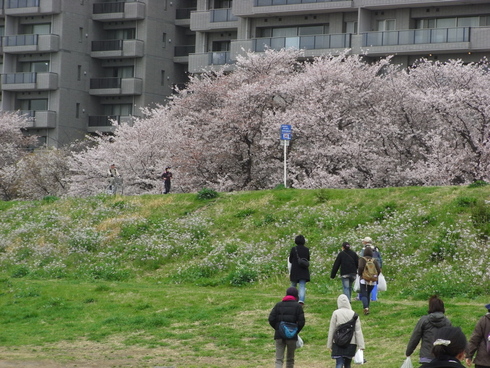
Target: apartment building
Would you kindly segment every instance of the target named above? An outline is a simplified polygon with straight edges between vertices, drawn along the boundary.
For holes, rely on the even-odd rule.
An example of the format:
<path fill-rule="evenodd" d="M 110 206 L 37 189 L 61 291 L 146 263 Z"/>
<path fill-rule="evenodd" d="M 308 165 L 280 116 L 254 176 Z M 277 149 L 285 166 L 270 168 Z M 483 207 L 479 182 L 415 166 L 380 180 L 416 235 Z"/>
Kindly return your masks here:
<path fill-rule="evenodd" d="M 173 85 L 185 83 L 187 76 L 188 53 L 193 51 L 195 36 L 190 30 L 190 11 L 196 9 L 196 0 L 0 0 L 0 34 L 1 110 L 18 111 L 31 117 L 31 123 L 27 131 L 41 137 L 41 143 L 61 147 L 94 131 L 111 132 L 115 128 L 109 121 L 130 122 L 136 116 L 141 115 L 141 108 L 163 103 L 172 92 Z"/>
<path fill-rule="evenodd" d="M 224 66 L 233 70 L 233 61 L 246 50 L 262 53 L 266 48 L 277 49 L 292 47 L 305 50 L 306 58 L 327 54 L 338 55 L 348 49 L 351 54 L 364 54 L 368 60 L 394 54 L 393 62 L 407 66 L 422 57 L 435 60 L 462 59 L 468 62 L 477 61 L 490 54 L 490 1 L 478 0 L 233 0 L 197 0 L 197 11 L 191 13 L 191 30 L 196 32 L 196 52 L 189 56 L 189 71 L 195 73 Z"/>

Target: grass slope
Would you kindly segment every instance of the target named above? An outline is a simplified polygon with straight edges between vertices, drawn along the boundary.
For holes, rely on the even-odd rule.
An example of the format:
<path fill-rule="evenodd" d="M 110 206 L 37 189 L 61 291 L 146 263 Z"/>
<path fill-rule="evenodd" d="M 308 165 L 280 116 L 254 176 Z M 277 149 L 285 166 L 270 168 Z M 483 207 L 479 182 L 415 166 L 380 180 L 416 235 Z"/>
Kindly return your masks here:
<path fill-rule="evenodd" d="M 334 366 L 325 347 L 329 320 L 341 289 L 340 280 L 330 280 L 330 269 L 342 241 L 349 240 L 358 251 L 359 238 L 370 235 L 382 250 L 389 290 L 372 307 L 372 315 L 360 317 L 367 343 L 366 358 L 371 368 L 400 367 L 411 331 L 419 317 L 427 312 L 426 297 L 437 292 L 445 299 L 448 317 L 469 335 L 488 301 L 489 211 L 485 202 L 490 196 L 490 187 L 486 187 L 396 188 L 364 190 L 279 190 L 221 194 L 217 199 L 199 201 L 194 194 L 173 194 L 165 196 L 112 197 L 102 196 L 92 198 L 0 203 L 0 324 L 0 359 L 23 366 L 28 359 L 44 362 L 44 366 L 108 366 L 243 367 L 260 367 L 273 365 L 274 347 L 267 317 L 273 305 L 281 299 L 288 284 L 285 260 L 295 234 L 304 233 L 312 253 L 312 282 L 308 284 L 306 313 L 307 325 L 302 334 L 306 347 L 297 353 L 298 366 L 317 367 Z M 359 313 L 363 310 L 359 301 L 352 306 Z"/>

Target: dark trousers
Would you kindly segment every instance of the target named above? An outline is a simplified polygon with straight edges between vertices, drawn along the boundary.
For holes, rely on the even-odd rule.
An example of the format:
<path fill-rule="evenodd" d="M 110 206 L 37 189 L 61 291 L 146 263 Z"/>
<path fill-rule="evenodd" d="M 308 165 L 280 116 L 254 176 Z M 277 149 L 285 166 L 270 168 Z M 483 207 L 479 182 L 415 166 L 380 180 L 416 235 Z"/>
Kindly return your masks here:
<path fill-rule="evenodd" d="M 164 183 L 164 194 L 166 194 L 170 192 L 171 184 L 170 180 L 165 180 Z"/>
<path fill-rule="evenodd" d="M 363 308 L 369 308 L 370 302 L 370 295 L 374 287 L 374 285 L 360 284 L 360 293 L 361 299 L 363 306 Z"/>

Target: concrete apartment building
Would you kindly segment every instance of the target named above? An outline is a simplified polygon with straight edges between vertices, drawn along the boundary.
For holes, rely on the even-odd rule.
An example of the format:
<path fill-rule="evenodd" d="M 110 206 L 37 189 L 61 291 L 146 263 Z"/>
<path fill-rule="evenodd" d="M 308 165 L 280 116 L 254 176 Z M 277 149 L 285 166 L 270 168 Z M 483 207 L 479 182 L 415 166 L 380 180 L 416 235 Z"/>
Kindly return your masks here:
<path fill-rule="evenodd" d="M 349 48 L 351 54 L 365 54 L 368 60 L 395 54 L 394 63 L 408 65 L 421 57 L 443 60 L 451 58 L 460 58 L 466 61 L 478 61 L 490 52 L 490 1 L 474 0 L 236 0 L 197 0 L 197 11 L 191 13 L 191 30 L 196 31 L 196 53 L 189 56 L 189 71 L 195 73 L 207 68 L 215 68 L 221 64 L 230 63 L 226 68 L 233 69 L 233 60 L 246 49 L 261 53 L 267 47 L 274 49 L 292 47 L 304 49 L 306 57 L 328 54 L 336 55 Z"/>
<path fill-rule="evenodd" d="M 133 117 L 141 115 L 140 108 L 165 102 L 175 84 L 186 83 L 187 74 L 220 67 L 232 70 L 234 61 L 245 50 L 263 52 L 266 47 L 276 49 L 291 47 L 305 49 L 306 57 L 341 53 L 346 49 L 373 59 L 390 54 L 395 55 L 394 62 L 408 66 L 420 57 L 436 59 L 461 58 L 467 61 L 478 61 L 490 51 L 490 1 L 474 0 L 198 0 L 0 0 L 1 110 L 18 111 L 33 118 L 28 131 L 41 137 L 41 143 L 60 147 L 95 131 L 110 132 L 115 130 L 109 121 L 130 122 Z"/>
<path fill-rule="evenodd" d="M 190 28 L 190 9 L 196 9 L 195 1 L 163 0 L 113 1 L 93 0 L 0 0 L 1 71 L 1 110 L 17 110 L 32 117 L 32 122 L 28 131 L 41 137 L 41 143 L 60 147 L 95 131 L 109 132 L 115 128 L 110 123 L 111 118 L 123 123 L 141 114 L 141 107 L 164 103 L 166 97 L 172 94 L 172 85 L 185 83 L 187 76 L 187 56 L 175 57 L 175 48 L 184 45 L 184 51 L 194 51 L 186 44 L 195 40 Z"/>

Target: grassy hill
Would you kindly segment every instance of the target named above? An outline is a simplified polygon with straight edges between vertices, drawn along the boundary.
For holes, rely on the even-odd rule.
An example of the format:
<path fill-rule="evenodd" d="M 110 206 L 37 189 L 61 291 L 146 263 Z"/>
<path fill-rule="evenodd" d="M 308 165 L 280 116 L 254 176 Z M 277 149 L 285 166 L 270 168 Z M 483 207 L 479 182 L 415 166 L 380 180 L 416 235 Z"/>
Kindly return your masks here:
<path fill-rule="evenodd" d="M 435 292 L 445 298 L 449 318 L 469 335 L 489 298 L 490 210 L 485 201 L 490 199 L 490 186 L 472 187 L 421 187 L 356 190 L 301 190 L 289 189 L 219 194 L 216 199 L 200 200 L 195 194 L 177 194 L 133 197 L 105 196 L 77 199 L 46 198 L 35 202 L 0 202 L 0 324 L 0 360 L 47 360 L 52 367 L 97 360 L 94 366 L 259 367 L 272 365 L 274 351 L 271 330 L 266 321 L 270 309 L 283 295 L 288 285 L 286 259 L 295 235 L 303 233 L 312 252 L 312 282 L 307 285 L 307 327 L 303 333 L 306 345 L 298 357 L 299 366 L 324 367 L 330 360 L 324 346 L 330 317 L 341 289 L 340 280 L 329 280 L 331 267 L 343 241 L 350 241 L 355 251 L 360 249 L 360 239 L 369 235 L 381 249 L 388 289 L 373 306 L 373 314 L 361 319 L 368 343 L 368 366 L 379 368 L 400 366 L 409 335 L 417 319 L 426 312 L 426 298 Z M 353 302 L 353 308 L 361 312 L 360 303 Z M 87 349 L 97 352 L 89 357 L 84 355 Z"/>

